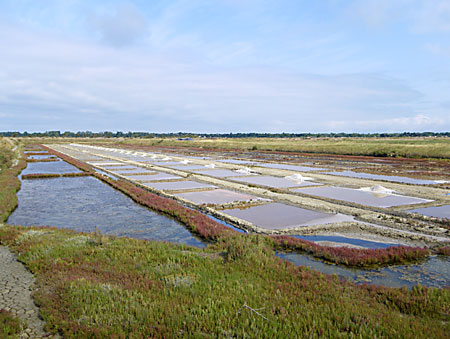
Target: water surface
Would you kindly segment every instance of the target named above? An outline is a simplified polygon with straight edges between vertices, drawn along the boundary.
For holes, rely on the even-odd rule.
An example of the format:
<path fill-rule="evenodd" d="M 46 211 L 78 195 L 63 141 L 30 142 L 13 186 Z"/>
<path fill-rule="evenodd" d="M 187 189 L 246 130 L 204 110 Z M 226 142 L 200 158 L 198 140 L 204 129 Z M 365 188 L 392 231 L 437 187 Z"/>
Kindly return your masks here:
<path fill-rule="evenodd" d="M 374 269 L 359 269 L 329 264 L 302 254 L 294 253 L 288 253 L 278 252 L 277 256 L 292 262 L 296 265 L 306 266 L 326 274 L 335 274 L 346 279 L 359 284 L 364 283 L 374 284 L 392 287 L 404 287 L 411 288 L 419 283 L 423 286 L 430 287 L 446 287 L 450 286 L 450 258 L 446 256 L 434 256 L 416 264 L 402 265 L 396 265 Z"/>
<path fill-rule="evenodd" d="M 332 175 L 350 177 L 377 180 L 405 183 L 420 185 L 428 185 L 437 183 L 433 180 L 417 179 L 407 177 L 395 176 L 380 175 L 374 174 L 350 171 L 342 171 L 326 172 L 322 174 L 328 174 Z"/>
<path fill-rule="evenodd" d="M 256 175 L 258 176 L 241 177 L 237 178 L 233 178 L 233 180 L 241 182 L 277 188 L 303 187 L 308 186 L 312 186 L 321 185 L 318 183 L 308 181 L 298 182 L 284 178 L 270 176 Z"/>
<path fill-rule="evenodd" d="M 108 235 L 125 236 L 142 239 L 162 240 L 202 247 L 204 244 L 190 233 L 183 225 L 172 219 L 154 212 L 137 204 L 133 200 L 93 177 L 80 177 L 76 178 L 62 178 L 30 180 L 24 180 L 18 195 L 18 207 L 7 220 L 10 225 L 37 226 L 54 226 L 62 228 L 69 228 L 77 231 L 92 232 L 95 226 L 103 233 Z"/>
<path fill-rule="evenodd" d="M 445 218 L 450 219 L 450 205 L 442 205 L 444 206 L 432 207 L 420 208 L 412 210 L 410 210 L 407 212 L 418 213 L 427 216 L 435 217 L 440 218 Z"/>
<path fill-rule="evenodd" d="M 389 207 L 403 205 L 426 203 L 432 201 L 424 199 L 394 194 L 381 195 L 378 193 L 364 191 L 355 189 L 340 187 L 314 187 L 312 188 L 293 189 L 292 191 L 306 194 L 314 196 L 325 197 L 337 200 L 352 202 L 363 205 L 381 207 Z"/>
<path fill-rule="evenodd" d="M 41 173 L 52 174 L 75 173 L 81 172 L 80 170 L 73 166 L 63 161 L 59 161 L 55 162 L 36 162 L 28 163 L 26 169 L 23 170 L 21 174 L 36 174 Z"/>

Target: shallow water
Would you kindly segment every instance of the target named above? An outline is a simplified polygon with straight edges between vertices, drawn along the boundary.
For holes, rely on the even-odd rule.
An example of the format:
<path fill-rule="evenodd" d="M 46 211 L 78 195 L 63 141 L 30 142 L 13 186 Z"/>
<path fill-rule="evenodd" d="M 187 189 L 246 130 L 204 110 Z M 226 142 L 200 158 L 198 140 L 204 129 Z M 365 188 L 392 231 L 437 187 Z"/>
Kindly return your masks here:
<path fill-rule="evenodd" d="M 259 200 L 263 199 L 256 196 L 251 195 L 228 190 L 226 189 L 216 189 L 212 190 L 196 192 L 176 193 L 175 195 L 186 199 L 198 204 L 219 204 L 230 203 L 236 201 L 240 201 Z"/>
<path fill-rule="evenodd" d="M 195 173 L 202 174 L 203 174 L 215 177 L 227 177 L 238 176 L 242 176 L 242 174 L 241 173 L 237 173 L 233 171 L 226 169 L 209 169 L 205 170 L 198 171 Z"/>
<path fill-rule="evenodd" d="M 323 224 L 334 222 L 347 221 L 353 220 L 351 217 L 342 215 L 320 212 L 278 203 L 270 203 L 265 205 L 253 206 L 244 209 L 238 208 L 222 210 L 222 212 L 230 215 L 250 222 L 257 226 L 268 229 L 281 229 L 304 226 Z"/>
<path fill-rule="evenodd" d="M 420 185 L 428 185 L 437 183 L 433 180 L 417 179 L 407 177 L 395 176 L 380 175 L 367 173 L 362 173 L 350 171 L 343 171 L 341 172 L 336 171 L 332 172 L 326 172 L 322 174 L 328 174 L 333 175 L 350 177 L 367 179 L 376 180 L 381 180 L 395 182 L 406 183 Z"/>
<path fill-rule="evenodd" d="M 279 169 L 284 169 L 288 170 L 305 172 L 312 171 L 317 171 L 326 170 L 326 168 L 312 167 L 298 165 L 280 164 L 272 163 L 258 163 L 257 166 Z"/>
<path fill-rule="evenodd" d="M 327 241 L 344 244 L 342 245 L 348 244 L 360 246 L 370 249 L 385 248 L 394 246 L 398 246 L 398 244 L 377 242 L 355 238 L 353 238 L 338 236 L 332 236 L 314 235 L 310 236 L 300 235 L 291 235 L 294 237 L 314 242 L 321 241 Z"/>
<path fill-rule="evenodd" d="M 199 182 L 187 180 L 187 181 L 166 182 L 144 183 L 143 185 L 151 187 L 155 189 L 162 190 L 178 190 L 193 189 L 212 188 L 216 188 L 216 186 Z"/>
<path fill-rule="evenodd" d="M 420 208 L 412 210 L 407 211 L 407 212 L 418 213 L 427 216 L 435 217 L 440 218 L 445 218 L 450 219 L 450 205 L 442 205 L 444 206 L 432 207 Z"/>
<path fill-rule="evenodd" d="M 277 188 L 303 187 L 321 185 L 318 183 L 308 181 L 304 181 L 300 183 L 295 181 L 283 178 L 271 176 L 265 176 L 259 175 L 257 176 L 251 176 L 247 177 L 233 178 L 233 180 L 241 182 L 266 186 Z"/>
<path fill-rule="evenodd" d="M 50 174 L 77 173 L 82 171 L 73 166 L 63 161 L 58 161 L 56 162 L 38 162 L 28 163 L 26 169 L 23 170 L 21 174 L 32 174 L 45 173 Z"/>
<path fill-rule="evenodd" d="M 43 155 L 33 155 L 26 157 L 29 159 L 42 159 L 57 158 L 54 155 L 50 154 L 47 154 Z"/>
<path fill-rule="evenodd" d="M 139 181 L 150 181 L 165 180 L 180 179 L 184 179 L 180 176 L 175 175 L 159 172 L 152 172 L 156 174 L 150 174 L 150 173 L 143 175 L 136 175 L 131 173 L 125 174 L 127 173 L 123 173 L 121 174 L 127 177 L 127 178 Z"/>
<path fill-rule="evenodd" d="M 450 258 L 445 256 L 434 256 L 419 263 L 407 265 L 397 265 L 375 269 L 361 269 L 351 268 L 325 263 L 302 254 L 294 253 L 279 252 L 275 255 L 292 262 L 296 265 L 306 266 L 326 274 L 335 274 L 346 279 L 358 284 L 365 283 L 381 285 L 391 287 L 404 287 L 411 288 L 419 283 L 423 286 L 432 287 L 441 287 L 450 286 Z"/>
<path fill-rule="evenodd" d="M 200 169 L 205 169 L 205 167 L 201 165 L 197 165 L 193 164 L 194 165 L 171 165 L 167 166 L 169 167 L 180 170 L 184 170 L 188 171 Z"/>
<path fill-rule="evenodd" d="M 129 198 L 93 177 L 80 177 L 78 178 L 64 178 L 29 180 L 22 181 L 22 186 L 18 194 L 18 207 L 7 220 L 10 225 L 37 226 L 53 226 L 72 229 L 77 231 L 92 232 L 95 226 L 103 233 L 108 235 L 125 236 L 142 239 L 162 240 L 202 247 L 206 245 L 191 234 L 183 225 L 172 219 L 154 212 L 137 204 Z"/>
<path fill-rule="evenodd" d="M 292 191 L 306 194 L 314 196 L 325 197 L 333 199 L 357 203 L 362 205 L 382 207 L 389 207 L 402 205 L 417 204 L 432 201 L 424 199 L 406 196 L 394 195 L 395 194 L 382 196 L 374 193 L 355 189 L 340 187 L 312 187 L 314 188 L 294 189 Z"/>

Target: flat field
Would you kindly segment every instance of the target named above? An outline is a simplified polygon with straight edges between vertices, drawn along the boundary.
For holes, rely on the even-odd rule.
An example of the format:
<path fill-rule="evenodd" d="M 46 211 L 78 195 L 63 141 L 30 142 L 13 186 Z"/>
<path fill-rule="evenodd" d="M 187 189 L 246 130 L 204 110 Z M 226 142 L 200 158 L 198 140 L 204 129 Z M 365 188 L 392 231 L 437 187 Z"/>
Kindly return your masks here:
<path fill-rule="evenodd" d="M 127 145 L 188 147 L 192 148 L 248 150 L 273 151 L 309 153 L 355 155 L 389 157 L 430 158 L 450 159 L 450 138 L 444 137 L 361 138 L 352 138 L 347 137 L 343 138 L 195 138 L 191 140 L 179 140 L 175 138 L 22 138 L 24 142 L 55 143 L 63 142 L 80 143 L 88 142 L 92 144 L 99 143 L 105 144 L 114 143 L 119 143 Z"/>

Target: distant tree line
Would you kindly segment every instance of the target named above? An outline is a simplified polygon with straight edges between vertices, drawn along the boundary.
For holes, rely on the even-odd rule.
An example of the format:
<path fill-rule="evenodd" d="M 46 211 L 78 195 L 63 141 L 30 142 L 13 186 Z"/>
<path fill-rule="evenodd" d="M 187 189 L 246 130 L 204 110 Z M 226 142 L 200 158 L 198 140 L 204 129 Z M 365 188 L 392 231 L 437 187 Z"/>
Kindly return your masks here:
<path fill-rule="evenodd" d="M 391 133 L 251 133 L 187 133 L 183 132 L 171 133 L 130 132 L 113 132 L 109 131 L 101 132 L 82 131 L 76 132 L 64 131 L 66 132 L 57 131 L 35 132 L 30 133 L 26 132 L 9 131 L 7 132 L 0 132 L 0 136 L 9 137 L 48 137 L 83 138 L 190 138 L 196 138 L 200 137 L 209 138 L 317 138 L 326 137 L 330 138 L 353 137 L 377 138 L 398 137 L 450 137 L 450 132 L 413 132 Z"/>

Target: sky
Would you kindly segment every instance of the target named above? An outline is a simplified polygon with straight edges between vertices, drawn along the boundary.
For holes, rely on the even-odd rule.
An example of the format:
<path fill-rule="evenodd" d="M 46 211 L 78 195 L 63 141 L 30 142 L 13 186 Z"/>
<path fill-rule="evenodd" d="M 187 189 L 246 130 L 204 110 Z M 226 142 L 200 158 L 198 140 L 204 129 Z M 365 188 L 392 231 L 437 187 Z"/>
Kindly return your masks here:
<path fill-rule="evenodd" d="M 445 132 L 450 130 L 450 0 L 137 0 L 133 1 L 95 0 L 0 0 L 0 131 L 126 131 L 219 133 L 240 132 L 312 132 L 381 132 L 426 131 Z"/>

